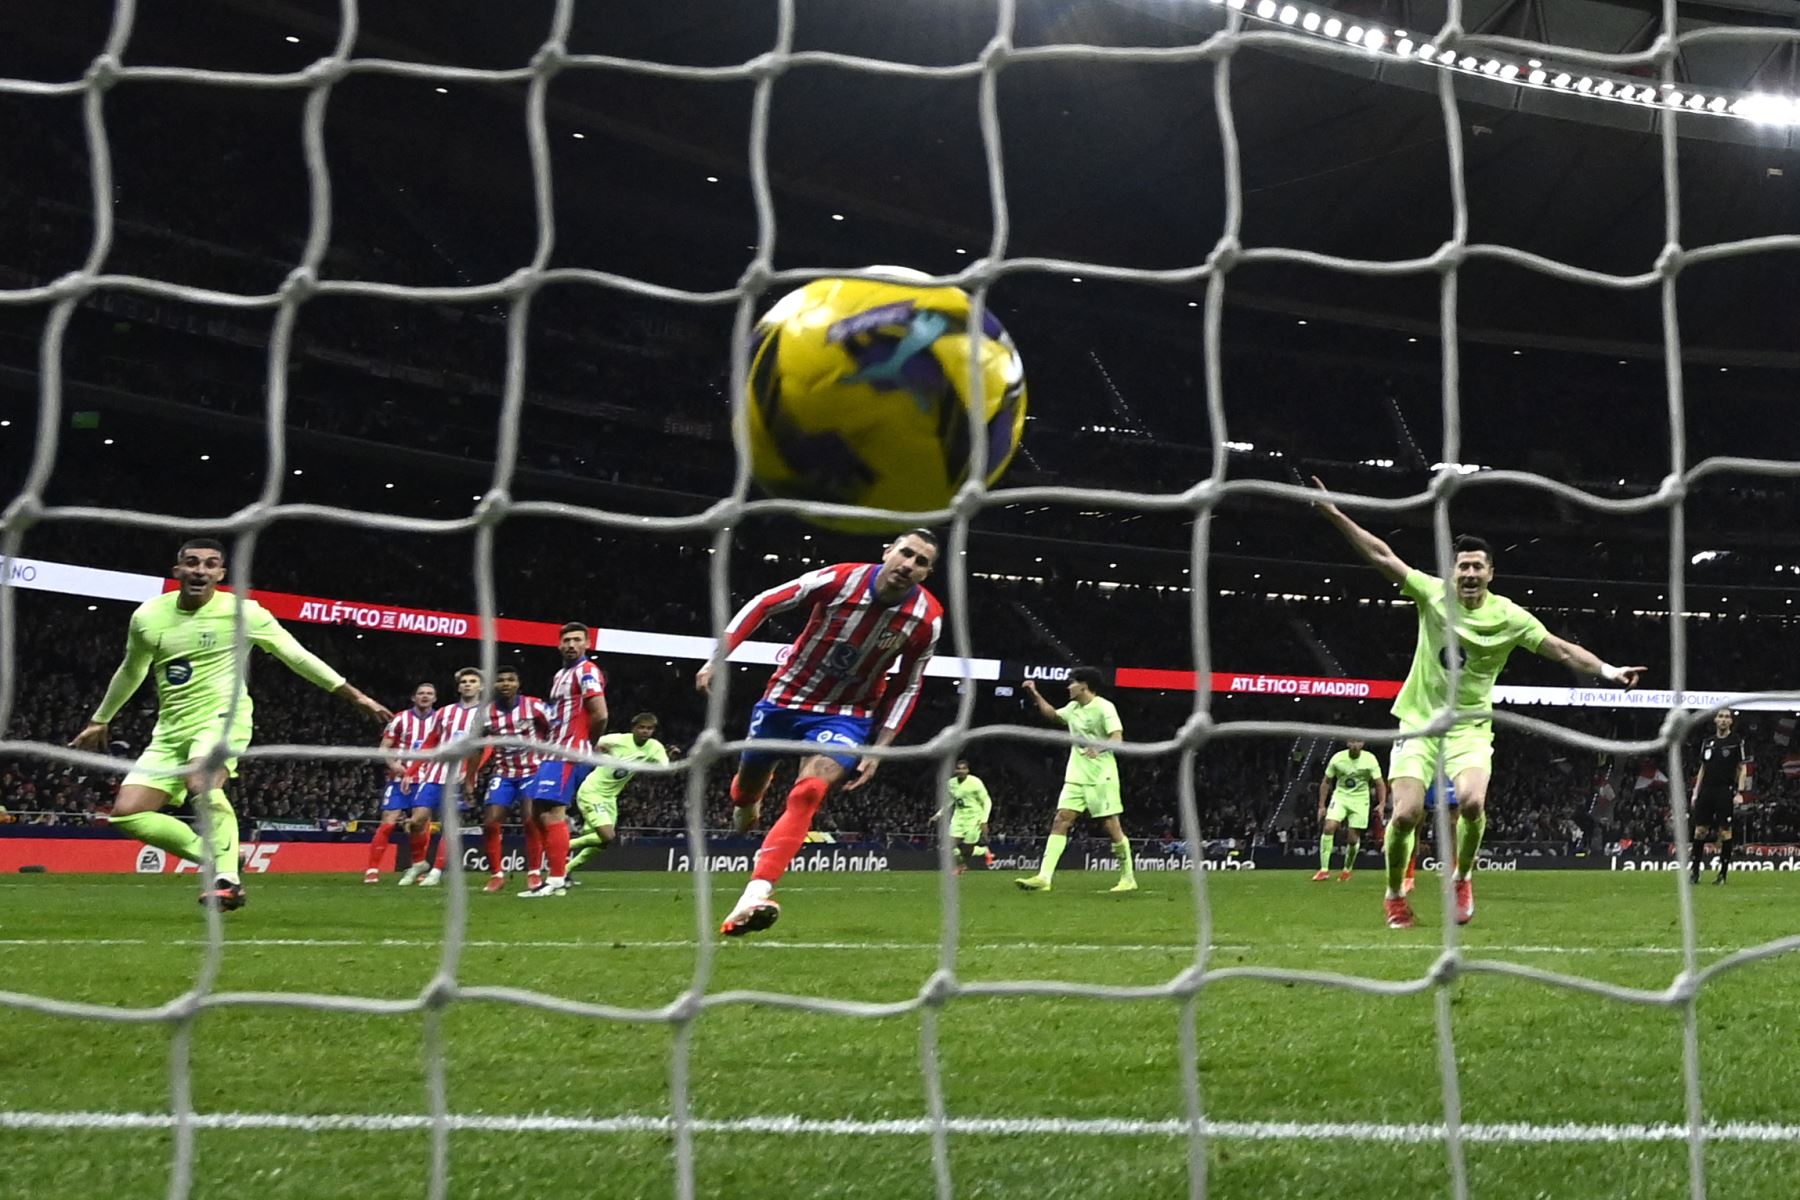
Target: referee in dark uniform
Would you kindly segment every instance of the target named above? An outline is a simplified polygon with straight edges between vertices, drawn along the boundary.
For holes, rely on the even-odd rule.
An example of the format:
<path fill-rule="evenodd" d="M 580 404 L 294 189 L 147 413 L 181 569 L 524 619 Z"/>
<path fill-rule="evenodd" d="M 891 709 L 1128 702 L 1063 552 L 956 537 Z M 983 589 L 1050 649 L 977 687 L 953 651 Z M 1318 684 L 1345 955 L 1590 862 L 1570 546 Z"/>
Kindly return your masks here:
<path fill-rule="evenodd" d="M 1734 733 L 1734 713 L 1729 709 L 1722 709 L 1714 715 L 1715 734 L 1703 740 L 1700 752 L 1700 771 L 1696 778 L 1690 803 L 1692 842 L 1690 852 L 1691 882 L 1698 883 L 1704 846 L 1710 841 L 1717 841 L 1720 853 L 1720 865 L 1715 884 L 1723 884 L 1729 871 L 1733 841 L 1732 824 L 1735 804 L 1746 784 L 1748 768 L 1746 747 L 1742 737 Z"/>

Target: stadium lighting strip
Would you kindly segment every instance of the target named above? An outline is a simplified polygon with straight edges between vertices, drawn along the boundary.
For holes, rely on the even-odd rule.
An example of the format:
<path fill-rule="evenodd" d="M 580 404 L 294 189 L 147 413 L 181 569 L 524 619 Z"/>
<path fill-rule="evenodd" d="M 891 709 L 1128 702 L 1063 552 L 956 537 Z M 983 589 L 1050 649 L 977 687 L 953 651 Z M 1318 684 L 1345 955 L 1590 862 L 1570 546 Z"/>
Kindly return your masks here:
<path fill-rule="evenodd" d="M 1647 84 L 1640 79 L 1589 71 L 1565 70 L 1535 58 L 1522 60 L 1504 55 L 1475 55 L 1437 47 L 1428 37 L 1417 37 L 1400 28 L 1392 30 L 1335 13 L 1328 8 L 1279 0 L 1208 0 L 1211 5 L 1240 11 L 1252 19 L 1312 35 L 1323 40 L 1360 47 L 1373 57 L 1395 61 L 1407 61 L 1523 88 L 1576 95 L 1589 99 L 1646 108 L 1730 117 L 1762 125 L 1800 126 L 1800 97 L 1705 88 L 1688 91 L 1673 83 Z"/>

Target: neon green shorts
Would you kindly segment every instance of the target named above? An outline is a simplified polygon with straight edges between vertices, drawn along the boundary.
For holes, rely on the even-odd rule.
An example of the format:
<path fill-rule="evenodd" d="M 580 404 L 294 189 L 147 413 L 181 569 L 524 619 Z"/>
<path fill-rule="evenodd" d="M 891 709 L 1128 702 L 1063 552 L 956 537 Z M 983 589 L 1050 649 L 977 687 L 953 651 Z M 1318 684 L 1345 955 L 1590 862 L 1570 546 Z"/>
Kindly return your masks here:
<path fill-rule="evenodd" d="M 585 828 L 590 830 L 600 827 L 612 827 L 616 825 L 618 810 L 619 792 L 606 793 L 583 786 L 576 794 L 576 805 L 582 817 Z"/>
<path fill-rule="evenodd" d="M 236 778 L 238 754 L 249 745 L 252 735 L 252 718 L 250 712 L 242 711 L 227 735 L 223 716 L 207 724 L 196 724 L 176 730 L 167 729 L 160 723 L 154 728 L 150 742 L 123 781 L 123 786 L 146 786 L 179 801 L 189 789 L 185 773 L 187 767 L 207 754 L 223 736 L 233 751 L 224 763 L 229 776 Z"/>
<path fill-rule="evenodd" d="M 955 815 L 950 822 L 950 836 L 953 841 L 979 843 L 982 837 L 982 822 L 970 816 Z"/>
<path fill-rule="evenodd" d="M 1370 823 L 1371 804 L 1369 794 L 1365 791 L 1359 796 L 1348 796 L 1339 788 L 1333 792 L 1326 816 L 1327 820 L 1336 821 L 1356 830 L 1366 830 Z"/>
<path fill-rule="evenodd" d="M 1477 727 L 1454 728 L 1443 737 L 1407 736 L 1394 741 L 1391 753 L 1389 779 L 1414 779 L 1429 787 L 1435 780 L 1439 747 L 1443 746 L 1445 775 L 1452 783 L 1465 769 L 1476 768 L 1491 771 L 1493 758 L 1493 736 L 1491 726 L 1484 725 Z"/>
<path fill-rule="evenodd" d="M 1066 780 L 1058 799 L 1058 809 L 1068 809 L 1097 819 L 1122 814 L 1122 804 L 1120 788 L 1116 780 L 1087 784 Z"/>

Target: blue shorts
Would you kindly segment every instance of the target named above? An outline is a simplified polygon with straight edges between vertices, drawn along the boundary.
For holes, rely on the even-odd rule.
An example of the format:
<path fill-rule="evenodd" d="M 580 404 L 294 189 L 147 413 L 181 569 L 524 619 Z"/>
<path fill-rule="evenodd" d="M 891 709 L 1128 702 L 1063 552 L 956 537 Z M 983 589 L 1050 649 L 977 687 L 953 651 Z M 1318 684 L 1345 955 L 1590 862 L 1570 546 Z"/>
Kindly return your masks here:
<path fill-rule="evenodd" d="M 415 805 L 419 785 L 415 785 L 409 790 L 402 793 L 400 781 L 390 781 L 385 788 L 381 808 L 381 812 L 400 811 L 410 811 Z"/>
<path fill-rule="evenodd" d="M 531 780 L 526 778 L 509 778 L 495 776 L 490 781 L 484 804 L 503 807 L 511 807 L 520 799 L 527 795 L 526 789 Z"/>
<path fill-rule="evenodd" d="M 524 783 L 523 795 L 537 802 L 565 806 L 573 803 L 576 791 L 593 769 L 591 764 L 559 760 L 543 762 L 532 777 Z"/>
<path fill-rule="evenodd" d="M 860 751 L 834 752 L 823 747 L 830 746 L 854 747 L 870 744 L 871 718 L 809 713 L 783 708 L 762 699 L 753 709 L 747 736 L 748 740 L 774 739 L 818 743 L 821 748 L 818 752 L 848 770 L 855 770 L 861 757 Z M 771 762 L 783 756 L 775 753 L 745 751 L 740 758 L 744 765 L 753 766 Z"/>
<path fill-rule="evenodd" d="M 1424 797 L 1424 811 L 1430 813 L 1435 811 L 1436 801 L 1436 786 L 1435 781 L 1427 785 Z M 1446 806 L 1450 809 L 1454 810 L 1458 808 L 1458 802 L 1453 781 L 1446 780 Z"/>
<path fill-rule="evenodd" d="M 415 808 L 421 807 L 434 811 L 440 810 L 443 801 L 444 785 L 435 783 L 425 783 L 414 786 L 412 803 Z"/>

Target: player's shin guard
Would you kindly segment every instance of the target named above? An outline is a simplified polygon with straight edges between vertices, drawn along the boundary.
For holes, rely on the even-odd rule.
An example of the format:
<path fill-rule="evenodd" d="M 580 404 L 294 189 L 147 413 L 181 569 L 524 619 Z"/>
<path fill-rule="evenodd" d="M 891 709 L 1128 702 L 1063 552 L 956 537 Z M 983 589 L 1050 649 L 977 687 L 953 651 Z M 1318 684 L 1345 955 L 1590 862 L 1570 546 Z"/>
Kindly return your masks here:
<path fill-rule="evenodd" d="M 1473 819 L 1465 811 L 1460 815 L 1457 828 L 1457 877 L 1468 878 L 1472 872 L 1485 831 L 1487 822 L 1484 809 Z"/>
<path fill-rule="evenodd" d="M 236 813 L 224 789 L 213 789 L 207 796 L 215 875 L 235 883 L 239 881 L 239 829 Z"/>
<path fill-rule="evenodd" d="M 1047 838 L 1038 875 L 1047 880 L 1052 878 L 1058 863 L 1067 845 L 1067 836 L 1053 833 Z"/>
<path fill-rule="evenodd" d="M 804 842 L 813 820 L 828 794 L 830 785 L 821 777 L 800 778 L 789 792 L 783 814 L 769 830 L 756 856 L 752 879 L 772 885 L 779 880 Z"/>
<path fill-rule="evenodd" d="M 378 826 L 369 846 L 367 869 L 372 871 L 380 868 L 391 839 L 395 826 L 384 822 Z"/>
<path fill-rule="evenodd" d="M 1130 844 L 1128 838 L 1113 844 L 1112 849 L 1120 864 L 1120 875 L 1121 881 L 1131 881 L 1135 879 L 1134 863 Z"/>
<path fill-rule="evenodd" d="M 1386 859 L 1388 895 L 1401 896 L 1404 878 L 1411 860 L 1416 839 L 1416 827 L 1403 830 L 1398 823 L 1389 823 L 1384 838 L 1384 851 Z"/>
<path fill-rule="evenodd" d="M 570 841 L 569 827 L 565 820 L 547 824 L 543 829 L 543 840 L 549 863 L 548 876 L 559 880 L 567 875 Z"/>
<path fill-rule="evenodd" d="M 543 827 L 538 824 L 534 815 L 524 820 L 525 870 L 528 876 L 540 873 L 544 852 L 544 836 Z"/>
<path fill-rule="evenodd" d="M 422 831 L 411 833 L 409 839 L 410 855 L 412 863 L 419 864 L 425 862 L 428 854 L 431 833 L 429 823 Z"/>
<path fill-rule="evenodd" d="M 110 826 L 125 836 L 197 864 L 202 863 L 205 856 L 205 846 L 198 834 L 191 826 L 167 814 L 160 812 L 140 812 L 110 818 Z"/>
<path fill-rule="evenodd" d="M 1719 877 L 1722 878 L 1728 874 L 1730 869 L 1734 839 L 1727 837 L 1721 837 L 1719 844 L 1720 860 Z"/>
<path fill-rule="evenodd" d="M 1322 833 L 1320 838 L 1319 865 L 1320 871 L 1328 871 L 1335 843 L 1335 836 L 1330 833 Z"/>
<path fill-rule="evenodd" d="M 490 821 L 483 824 L 485 848 L 491 874 L 498 875 L 504 873 L 502 827 L 498 821 Z"/>

